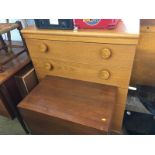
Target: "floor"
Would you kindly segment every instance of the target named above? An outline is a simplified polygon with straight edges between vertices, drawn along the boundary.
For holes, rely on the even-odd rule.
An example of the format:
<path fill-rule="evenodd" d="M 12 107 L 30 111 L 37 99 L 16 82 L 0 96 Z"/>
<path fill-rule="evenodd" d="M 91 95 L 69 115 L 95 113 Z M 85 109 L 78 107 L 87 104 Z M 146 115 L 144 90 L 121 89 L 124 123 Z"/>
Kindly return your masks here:
<path fill-rule="evenodd" d="M 17 119 L 12 120 L 2 116 L 0 116 L 0 135 L 24 135 L 26 134 L 22 127 L 21 126 Z"/>

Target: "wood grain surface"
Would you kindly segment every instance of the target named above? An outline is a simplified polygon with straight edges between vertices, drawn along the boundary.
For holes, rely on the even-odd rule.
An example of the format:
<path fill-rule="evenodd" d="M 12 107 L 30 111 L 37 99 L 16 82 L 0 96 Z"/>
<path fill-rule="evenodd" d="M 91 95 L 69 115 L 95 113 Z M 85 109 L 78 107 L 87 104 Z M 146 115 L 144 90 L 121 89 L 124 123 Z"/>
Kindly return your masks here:
<path fill-rule="evenodd" d="M 41 81 L 39 85 L 35 88 L 29 96 L 20 103 L 18 107 L 21 109 L 21 113 L 25 119 L 25 120 L 33 133 L 33 126 L 36 126 L 37 122 L 38 129 L 42 134 L 50 134 L 49 126 L 52 134 L 52 126 L 56 123 L 48 124 L 45 120 L 51 120 L 56 119 L 58 120 L 57 124 L 61 126 L 63 125 L 58 123 L 60 118 L 60 122 L 64 120 L 65 121 L 64 126 L 67 126 L 69 122 L 74 124 L 78 126 L 78 124 L 86 127 L 87 128 L 98 130 L 101 132 L 105 133 L 109 132 L 109 128 L 111 127 L 111 123 L 115 101 L 117 93 L 117 87 L 110 87 L 98 84 L 80 81 L 78 80 L 71 80 L 64 78 L 56 77 L 52 76 L 48 76 L 43 80 Z M 35 113 L 30 112 L 32 116 L 35 114 L 38 121 L 36 122 L 32 122 L 31 118 L 26 118 L 29 114 L 29 110 Z M 37 116 L 39 112 L 39 116 L 43 115 L 44 121 L 43 123 L 41 116 L 41 123 Z M 64 133 L 66 132 L 66 128 L 64 128 Z M 72 131 L 71 133 L 72 135 L 73 130 L 68 127 Z M 45 129 L 43 131 L 42 125 Z M 83 132 L 87 134 L 87 131 Z M 81 131 L 79 134 L 83 134 Z M 50 117 L 45 118 L 49 115 Z M 62 128 L 61 130 L 63 135 Z"/>
<path fill-rule="evenodd" d="M 96 83 L 101 84 L 105 84 L 109 86 L 118 86 L 117 96 L 114 113 L 114 116 L 112 120 L 112 126 L 111 130 L 118 133 L 121 131 L 122 123 L 129 83 L 134 59 L 136 46 L 138 42 L 139 33 L 138 24 L 135 24 L 133 30 L 133 25 L 120 22 L 117 28 L 113 30 L 69 30 L 65 31 L 61 30 L 46 30 L 38 29 L 34 27 L 29 27 L 22 30 L 23 35 L 25 39 L 37 74 L 41 81 L 46 75 L 51 75 L 63 77 L 70 79 L 74 79 Z M 109 57 L 109 51 L 111 52 Z"/>

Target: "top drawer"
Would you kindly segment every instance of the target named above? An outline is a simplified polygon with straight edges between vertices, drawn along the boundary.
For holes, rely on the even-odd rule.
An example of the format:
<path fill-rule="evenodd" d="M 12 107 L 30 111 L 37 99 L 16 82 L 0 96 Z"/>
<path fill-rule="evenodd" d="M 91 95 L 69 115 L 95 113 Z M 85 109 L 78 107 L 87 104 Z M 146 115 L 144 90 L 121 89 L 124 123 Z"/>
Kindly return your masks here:
<path fill-rule="evenodd" d="M 131 45 L 117 45 L 107 44 L 89 43 L 77 42 L 57 41 L 40 40 L 34 39 L 27 39 L 26 41 L 32 58 L 50 58 L 64 61 L 75 62 L 85 64 L 103 65 L 104 64 L 111 66 L 112 65 L 119 65 L 122 67 L 130 68 L 132 64 L 133 58 L 134 56 L 135 46 Z"/>

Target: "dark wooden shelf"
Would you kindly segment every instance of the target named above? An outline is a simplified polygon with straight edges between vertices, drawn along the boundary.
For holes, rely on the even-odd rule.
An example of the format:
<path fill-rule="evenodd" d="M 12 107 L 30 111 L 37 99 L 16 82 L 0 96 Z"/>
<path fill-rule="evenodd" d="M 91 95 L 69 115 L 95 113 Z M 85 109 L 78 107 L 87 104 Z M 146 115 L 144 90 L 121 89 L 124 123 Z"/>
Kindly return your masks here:
<path fill-rule="evenodd" d="M 24 52 L 22 53 L 15 58 L 4 65 L 3 64 L 3 68 L 4 72 L 0 73 L 0 84 L 1 84 L 7 80 L 21 69 L 32 61 L 30 59 L 27 52 Z M 2 61 L 7 61 L 7 56 L 6 59 L 4 57 L 1 57 L 5 59 L 5 60 Z M 20 50 L 19 48 L 16 52 L 19 50 Z"/>

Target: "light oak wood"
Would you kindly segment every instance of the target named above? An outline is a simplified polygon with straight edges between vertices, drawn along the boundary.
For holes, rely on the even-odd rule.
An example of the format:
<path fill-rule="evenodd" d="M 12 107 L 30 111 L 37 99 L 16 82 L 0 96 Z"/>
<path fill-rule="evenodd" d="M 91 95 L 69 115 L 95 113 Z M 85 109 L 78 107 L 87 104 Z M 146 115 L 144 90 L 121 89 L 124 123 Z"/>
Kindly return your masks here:
<path fill-rule="evenodd" d="M 124 88 L 128 88 L 128 86 L 130 78 L 130 74 L 129 70 L 131 70 L 132 63 L 131 62 L 129 67 L 116 65 L 110 64 L 112 65 L 105 64 L 101 65 L 85 64 L 78 63 L 75 61 L 76 62 L 64 61 L 50 58 L 48 59 L 42 59 L 41 61 L 37 61 L 40 59 L 36 58 L 33 58 L 32 56 L 34 66 L 36 70 L 38 77 L 40 80 L 44 78 L 47 75 L 53 75 L 70 78 L 73 79 L 78 79 L 86 81 L 95 82 L 103 84 L 112 85 Z"/>
<path fill-rule="evenodd" d="M 68 37 L 69 36 L 81 36 L 86 37 L 86 36 L 90 37 L 92 36 L 96 38 L 100 37 L 105 38 L 103 37 L 109 38 L 107 37 L 118 38 L 123 38 L 130 39 L 128 38 L 135 39 L 135 40 L 137 44 L 137 39 L 139 36 L 139 22 L 138 19 L 134 26 L 134 30 L 133 27 L 131 24 L 132 23 L 120 22 L 117 27 L 117 28 L 109 30 L 103 29 L 92 29 L 86 30 L 88 29 L 81 30 L 83 29 L 77 30 L 57 30 L 43 29 L 39 29 L 34 26 L 30 26 L 22 30 L 22 32 L 24 35 L 29 34 L 27 35 L 31 34 L 33 37 L 33 34 L 50 35 L 57 35 L 61 36 L 64 35 Z"/>
<path fill-rule="evenodd" d="M 124 113 L 125 108 L 126 104 L 126 99 L 128 91 L 128 89 L 120 88 L 119 86 L 117 94 L 117 101 L 115 105 L 114 110 L 112 125 L 111 129 L 112 129 L 111 131 L 119 134 L 120 133 L 122 128 L 122 124 Z"/>
<path fill-rule="evenodd" d="M 93 82 L 101 84 L 105 84 L 111 86 L 118 86 L 117 100 L 114 111 L 114 116 L 112 122 L 112 131 L 119 133 L 121 129 L 126 100 L 127 92 L 130 79 L 133 62 L 134 59 L 136 46 L 138 42 L 139 31 L 129 31 L 128 26 L 129 25 L 125 25 L 121 22 L 118 27 L 114 30 L 87 30 L 73 31 L 69 30 L 65 31 L 59 30 L 41 30 L 34 27 L 29 27 L 21 31 L 26 41 L 37 75 L 41 81 L 46 75 L 51 75 L 63 77 L 71 79 L 75 79 L 85 81 Z"/>
<path fill-rule="evenodd" d="M 112 52 L 111 51 L 109 48 L 103 48 L 101 51 L 101 57 L 104 59 L 108 59 L 112 56 Z"/>
<path fill-rule="evenodd" d="M 48 46 L 44 43 L 42 42 L 39 46 L 39 51 L 43 52 L 44 53 L 48 51 Z"/>
<path fill-rule="evenodd" d="M 53 41 L 33 39 L 27 39 L 26 37 L 26 42 L 29 49 L 30 54 L 32 58 L 50 58 L 68 61 L 73 62 L 78 62 L 84 64 L 104 65 L 104 64 L 121 66 L 130 67 L 131 60 L 133 60 L 134 52 L 132 52 L 136 50 L 134 45 L 122 45 L 108 44 L 88 43 L 79 42 L 59 41 Z M 43 48 L 39 48 L 42 46 L 46 46 L 46 52 L 42 52 Z M 108 56 L 109 58 L 107 59 L 104 58 Z M 107 56 L 104 55 L 106 54 Z"/>
<path fill-rule="evenodd" d="M 139 31 L 139 23 L 137 23 L 134 25 L 134 29 L 133 30 L 131 24 L 126 25 L 122 22 L 120 22 L 117 28 L 112 30 L 73 30 L 75 31 L 69 30 L 48 30 L 38 29 L 34 26 L 27 27 L 27 28 L 22 30 L 22 33 L 24 37 L 25 38 L 34 39 L 32 38 L 39 39 L 55 40 L 68 41 L 72 41 L 89 42 L 108 43 L 123 44 L 127 44 L 131 45 L 132 44 L 134 45 L 138 43 Z M 51 36 L 52 34 L 52 38 Z"/>
<path fill-rule="evenodd" d="M 75 79 L 77 73 L 77 79 L 81 77 L 84 78 L 83 74 L 88 74 L 85 76 L 91 76 L 91 72 L 98 78 L 98 74 L 104 70 L 109 70 L 112 74 L 112 79 L 106 83 L 113 84 L 117 86 L 121 86 L 127 89 L 130 76 L 130 72 L 127 70 L 131 70 L 132 65 L 134 56 L 135 46 L 131 45 L 122 45 L 104 44 L 88 43 L 74 42 L 52 41 L 44 40 L 26 39 L 27 45 L 29 49 L 31 57 L 34 61 L 34 65 L 36 65 L 37 70 L 41 70 L 40 73 L 39 77 L 43 78 L 46 74 L 55 75 L 60 75 L 59 72 L 62 72 L 61 76 L 68 77 L 73 75 Z M 44 54 L 42 51 L 42 47 L 40 50 L 40 45 L 45 45 L 48 49 Z M 108 52 L 109 58 L 103 58 L 103 52 Z M 52 68 L 52 72 L 49 72 L 48 68 Z M 43 61 L 37 61 L 41 57 Z M 65 75 L 70 71 L 69 76 Z M 94 68 L 94 72 L 90 70 Z M 73 72 L 70 70 L 74 70 Z M 110 51 L 110 56 L 109 54 Z"/>

